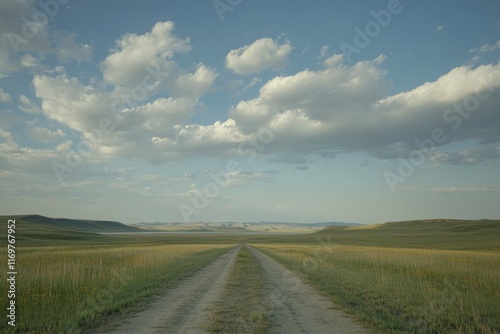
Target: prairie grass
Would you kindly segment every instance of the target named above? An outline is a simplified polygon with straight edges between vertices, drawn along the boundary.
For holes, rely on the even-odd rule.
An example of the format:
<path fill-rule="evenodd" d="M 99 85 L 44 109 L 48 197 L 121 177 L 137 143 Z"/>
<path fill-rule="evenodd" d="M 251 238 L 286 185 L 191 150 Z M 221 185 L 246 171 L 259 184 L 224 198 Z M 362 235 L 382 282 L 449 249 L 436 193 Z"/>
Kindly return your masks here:
<path fill-rule="evenodd" d="M 264 299 L 265 287 L 265 278 L 257 259 L 252 255 L 245 246 L 239 252 L 227 282 L 224 287 L 224 292 L 220 299 L 216 302 L 209 322 L 206 329 L 211 333 L 268 333 L 270 324 L 270 304 Z"/>
<path fill-rule="evenodd" d="M 98 326 L 106 320 L 108 315 L 123 313 L 132 308 L 140 307 L 142 303 L 211 261 L 228 249 L 229 245 L 213 245 L 205 244 L 189 245 L 173 245 L 93 246 L 70 246 L 22 248 L 18 252 L 17 260 L 18 266 L 16 301 L 17 324 L 15 328 L 8 326 L 6 321 L 0 322 L 0 333 L 82 333 Z M 6 310 L 6 284 L 0 284 L 0 304 L 2 309 Z M 6 268 L 6 256 L 1 256 L 0 267 Z"/>
<path fill-rule="evenodd" d="M 258 244 L 257 247 L 299 274 L 320 291 L 331 298 L 334 302 L 360 320 L 370 325 L 375 332 L 388 333 L 500 333 L 500 254 L 491 252 L 460 251 L 352 246 L 283 244 Z"/>

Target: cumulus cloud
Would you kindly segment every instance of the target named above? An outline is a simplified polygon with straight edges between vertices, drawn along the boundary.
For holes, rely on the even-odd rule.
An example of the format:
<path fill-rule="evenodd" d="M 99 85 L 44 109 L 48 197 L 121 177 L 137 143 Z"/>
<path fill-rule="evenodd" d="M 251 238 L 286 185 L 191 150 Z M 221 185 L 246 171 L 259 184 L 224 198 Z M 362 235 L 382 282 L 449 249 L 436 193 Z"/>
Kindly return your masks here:
<path fill-rule="evenodd" d="M 188 120 L 204 107 L 199 98 L 211 91 L 218 72 L 199 62 L 192 72 L 185 71 L 172 58 L 176 52 L 188 52 L 190 48 L 189 39 L 181 40 L 173 35 L 174 26 L 172 22 L 160 22 L 155 25 L 150 32 L 140 35 L 126 35 L 118 40 L 116 49 L 106 58 L 101 67 L 104 79 L 113 86 L 111 90 L 105 90 L 101 84 L 87 84 L 74 77 L 70 77 L 62 70 L 47 74 L 34 75 L 33 84 L 36 96 L 41 102 L 41 110 L 46 117 L 80 133 L 83 139 L 91 140 L 100 129 L 102 120 L 106 120 L 114 130 L 101 137 L 91 153 L 95 158 L 126 157 L 134 157 L 154 163 L 158 163 L 187 156 L 200 151 L 205 147 L 225 147 L 240 140 L 234 121 L 217 122 L 211 125 L 189 124 Z M 156 81 L 157 88 L 164 89 L 172 96 L 153 98 L 154 90 L 144 88 L 143 70 L 152 75 L 159 75 L 161 80 Z M 36 112 L 36 108 L 24 94 L 20 99 L 20 108 L 26 112 Z M 135 83 L 149 93 L 140 99 L 134 98 Z M 38 137 L 50 134 L 38 131 Z M 167 66 L 175 70 L 165 72 Z M 154 80 L 147 80 L 149 85 Z M 212 153 L 207 150 L 207 155 Z"/>
<path fill-rule="evenodd" d="M 199 64 L 195 72 L 182 74 L 177 78 L 171 90 L 174 95 L 179 96 L 185 96 L 200 97 L 206 94 L 212 87 L 217 75 L 216 71 L 207 67 L 203 64 Z"/>
<path fill-rule="evenodd" d="M 259 72 L 271 68 L 278 69 L 286 65 L 290 53 L 292 49 L 290 42 L 286 41 L 281 45 L 270 38 L 263 38 L 257 40 L 251 44 L 240 48 L 231 50 L 226 57 L 226 67 L 238 74 L 250 74 Z"/>
<path fill-rule="evenodd" d="M 165 77 L 176 77 L 178 73 L 179 69 L 176 63 L 171 60 L 176 53 L 184 53 L 189 51 L 192 47 L 188 38 L 184 39 L 179 39 L 174 33 L 174 23 L 170 21 L 165 22 L 159 22 L 155 24 L 151 31 L 141 35 L 129 34 L 122 37 L 116 42 L 116 47 L 108 57 L 102 63 L 104 79 L 111 83 L 122 86 L 134 86 L 142 83 L 145 77 L 148 73 L 147 69 L 152 68 L 166 74 Z"/>
<path fill-rule="evenodd" d="M 33 87 L 40 107 L 23 94 L 19 98 L 19 109 L 29 113 L 41 113 L 50 120 L 58 122 L 62 132 L 68 128 L 80 134 L 82 139 L 90 139 L 104 118 L 110 121 L 113 130 L 102 137 L 90 155 L 96 160 L 120 157 L 138 159 L 155 164 L 192 157 L 237 157 L 252 151 L 272 160 L 298 164 L 306 169 L 308 162 L 321 158 L 332 158 L 341 153 L 361 151 L 382 159 L 391 159 L 406 156 L 416 148 L 415 139 L 426 140 L 437 126 L 443 128 L 448 143 L 471 139 L 492 143 L 500 142 L 497 126 L 500 122 L 500 64 L 457 67 L 434 81 L 425 83 L 411 90 L 391 95 L 392 85 L 383 66 L 384 55 L 368 61 L 346 64 L 342 55 L 333 55 L 323 61 L 321 68 L 303 70 L 293 74 L 276 76 L 263 83 L 255 96 L 238 102 L 228 110 L 227 116 L 210 124 L 196 124 L 190 120 L 204 107 L 201 97 L 212 90 L 218 73 L 204 64 L 196 64 L 188 72 L 175 61 L 175 54 L 190 52 L 189 38 L 182 39 L 175 36 L 173 22 L 159 22 L 148 32 L 141 35 L 129 34 L 122 37 L 101 65 L 103 81 L 86 83 L 59 70 L 33 76 Z M 226 59 L 228 67 L 238 73 L 251 73 L 284 65 L 291 49 L 289 41 L 280 45 L 271 39 L 262 39 L 240 49 L 231 51 Z M 116 109 L 116 102 L 144 83 L 149 70 L 159 71 L 164 79 L 156 85 L 163 90 L 161 96 L 149 95 L 131 104 L 122 103 Z M 466 154 L 469 164 L 498 161 L 497 151 L 490 148 L 480 151 L 471 151 Z M 465 163 L 466 158 L 450 152 L 442 156 L 432 155 L 433 163 Z M 40 128 L 33 135 L 43 141 L 64 140 L 62 133 Z M 72 142 L 57 143 L 52 155 L 67 150 Z M 13 149 L 17 147 L 11 136 L 4 135 L 3 147 Z M 245 85 L 252 88 L 261 81 L 255 78 Z M 23 155 L 35 157 L 35 153 L 22 151 Z"/>
<path fill-rule="evenodd" d="M 245 134 L 253 135 L 260 128 L 274 129 L 275 123 L 286 124 L 284 131 L 275 131 L 272 143 L 266 146 L 267 151 L 291 160 L 317 151 L 344 152 L 363 151 L 380 158 L 389 159 L 407 155 L 417 147 L 415 141 L 429 138 L 434 127 L 443 127 L 449 142 L 471 139 L 493 142 L 500 141 L 496 128 L 500 121 L 498 106 L 500 102 L 500 64 L 475 67 L 465 66 L 455 68 L 435 81 L 426 83 L 412 90 L 394 95 L 388 95 L 391 84 L 385 77 L 385 72 L 381 66 L 382 57 L 369 61 L 359 62 L 351 66 L 344 65 L 340 56 L 335 61 L 327 62 L 325 69 L 317 71 L 306 70 L 290 76 L 277 77 L 267 82 L 261 89 L 257 98 L 238 103 L 229 113 Z M 464 108 L 461 115 L 456 106 Z"/>
<path fill-rule="evenodd" d="M 111 107 L 115 92 L 104 92 L 61 74 L 54 76 L 36 76 L 33 81 L 37 96 L 42 102 L 43 114 L 85 135 L 99 126 L 100 119 L 109 118 L 116 129 L 104 139 L 95 153 L 105 156 L 134 157 L 155 163 L 195 156 L 225 157 L 236 156 L 252 146 L 247 143 L 259 142 L 264 128 L 272 137 L 258 152 L 273 160 L 303 164 L 318 158 L 331 158 L 342 152 L 364 151 L 377 158 L 388 159 L 406 156 L 416 148 L 415 139 L 426 140 L 435 127 L 443 127 L 449 142 L 471 139 L 492 142 L 500 141 L 496 125 L 500 122 L 498 107 L 500 103 L 500 64 L 475 67 L 467 66 L 457 67 L 436 80 L 402 93 L 390 95 L 391 84 L 382 65 L 384 56 L 350 65 L 345 65 L 341 56 L 334 55 L 325 61 L 325 68 L 318 70 L 305 70 L 292 75 L 274 77 L 263 85 L 255 98 L 241 101 L 229 110 L 227 119 L 206 125 L 189 123 L 191 118 L 201 106 L 197 97 L 211 87 L 199 82 L 210 82 L 215 78 L 203 64 L 191 75 L 180 74 L 174 82 L 179 83 L 178 96 L 156 99 L 116 113 Z M 476 95 L 482 97 L 472 111 L 465 114 L 452 110 L 457 105 L 465 106 Z M 432 156 L 435 163 L 453 163 L 457 158 Z M 480 153 L 494 159 L 492 150 L 488 149 Z M 474 164 L 487 161 L 474 155 Z M 443 117 L 448 112 L 449 120 Z"/>

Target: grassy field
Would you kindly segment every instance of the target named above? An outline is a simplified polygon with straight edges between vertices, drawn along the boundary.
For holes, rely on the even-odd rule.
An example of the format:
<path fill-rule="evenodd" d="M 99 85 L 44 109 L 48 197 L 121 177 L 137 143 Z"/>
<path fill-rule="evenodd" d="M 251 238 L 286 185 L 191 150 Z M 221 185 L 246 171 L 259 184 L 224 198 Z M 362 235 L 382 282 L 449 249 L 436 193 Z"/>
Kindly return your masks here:
<path fill-rule="evenodd" d="M 100 325 L 109 315 L 127 311 L 139 307 L 152 296 L 166 289 L 217 257 L 230 247 L 220 244 L 198 244 L 138 245 L 129 246 L 115 245 L 56 246 L 52 247 L 20 247 L 17 256 L 18 266 L 16 303 L 17 307 L 17 323 L 15 330 L 4 321 L 0 322 L 0 333 L 80 333 Z M 0 284 L 0 306 L 4 311 L 7 307 L 7 284 Z M 0 254 L 0 268 L 6 268 L 6 255 Z"/>
<path fill-rule="evenodd" d="M 262 270 L 256 258 L 254 258 L 246 247 L 243 247 L 238 254 L 233 268 L 228 281 L 225 286 L 225 293 L 216 304 L 209 324 L 207 324 L 207 330 L 211 333 L 268 333 L 270 322 L 270 307 L 263 297 L 265 282 Z"/>
<path fill-rule="evenodd" d="M 258 244 L 254 245 L 302 276 L 308 282 L 358 319 L 371 326 L 375 332 L 388 333 L 498 333 L 500 326 L 500 255 L 496 252 L 461 251 L 333 245 L 296 244 Z"/>
<path fill-rule="evenodd" d="M 217 257 L 233 245 L 246 242 L 264 251 L 296 272 L 340 306 L 379 333 L 500 333 L 500 220 L 442 220 L 397 222 L 378 225 L 354 227 L 331 227 L 315 233 L 301 235 L 257 234 L 182 234 L 102 235 L 19 219 L 16 225 L 16 259 L 18 266 L 16 301 L 17 309 L 17 326 L 14 332 L 4 321 L 0 323 L 0 333 L 80 333 L 94 329 L 118 314 L 142 307 L 146 301 Z M 258 316 L 247 313 L 258 307 L 248 307 L 250 302 L 260 303 L 258 293 L 262 287 L 261 272 L 254 259 L 242 249 L 227 288 L 229 303 L 219 304 L 210 327 L 212 332 L 229 332 L 236 328 L 265 328 L 265 310 Z M 7 249 L 5 241 L 0 249 L 0 279 L 6 282 Z M 7 308 L 7 284 L 0 284 L 0 308 Z M 0 217 L 0 240 L 6 240 L 7 217 Z M 226 321 L 233 316 L 242 320 L 237 324 Z"/>

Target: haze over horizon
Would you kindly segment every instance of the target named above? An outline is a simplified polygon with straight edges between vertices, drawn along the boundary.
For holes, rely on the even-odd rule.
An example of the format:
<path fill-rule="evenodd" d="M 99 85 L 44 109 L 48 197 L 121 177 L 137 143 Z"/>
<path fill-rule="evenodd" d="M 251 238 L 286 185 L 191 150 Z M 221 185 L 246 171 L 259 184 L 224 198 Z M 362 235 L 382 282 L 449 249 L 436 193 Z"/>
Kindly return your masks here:
<path fill-rule="evenodd" d="M 479 4 L 468 1 L 313 1 L 205 1 L 173 2 L 99 1 L 26 0 L 0 2 L 0 214 L 36 213 L 46 216 L 118 221 L 128 223 L 163 221 L 260 221 L 377 223 L 428 218 L 493 219 L 500 218 L 500 47 L 500 2 L 487 0 Z"/>

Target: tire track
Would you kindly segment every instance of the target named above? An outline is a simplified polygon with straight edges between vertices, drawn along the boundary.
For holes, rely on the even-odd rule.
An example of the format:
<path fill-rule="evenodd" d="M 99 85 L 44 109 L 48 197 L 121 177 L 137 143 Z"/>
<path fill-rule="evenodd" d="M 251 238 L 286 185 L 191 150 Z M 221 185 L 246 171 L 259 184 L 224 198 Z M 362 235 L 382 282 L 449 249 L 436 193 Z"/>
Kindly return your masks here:
<path fill-rule="evenodd" d="M 271 333 L 282 333 L 286 334 L 299 333 L 312 333 L 325 334 L 329 333 L 342 334 L 367 333 L 367 330 L 357 323 L 351 318 L 341 311 L 328 299 L 317 292 L 311 287 L 303 283 L 298 276 L 267 255 L 252 247 L 248 247 L 253 255 L 258 259 L 264 269 L 269 285 L 270 293 L 269 297 L 272 304 L 272 314 Z"/>
<path fill-rule="evenodd" d="M 238 246 L 225 253 L 208 265 L 167 292 L 167 294 L 151 303 L 145 310 L 135 313 L 122 320 L 121 324 L 106 333 L 113 334 L 148 334 L 171 333 L 207 333 L 203 328 L 210 314 L 209 308 L 221 292 L 233 265 L 236 255 L 242 246 Z"/>

